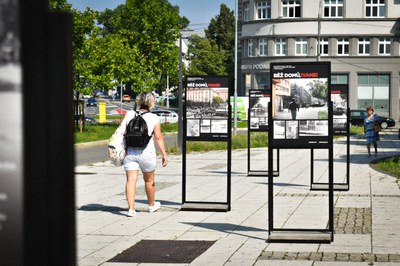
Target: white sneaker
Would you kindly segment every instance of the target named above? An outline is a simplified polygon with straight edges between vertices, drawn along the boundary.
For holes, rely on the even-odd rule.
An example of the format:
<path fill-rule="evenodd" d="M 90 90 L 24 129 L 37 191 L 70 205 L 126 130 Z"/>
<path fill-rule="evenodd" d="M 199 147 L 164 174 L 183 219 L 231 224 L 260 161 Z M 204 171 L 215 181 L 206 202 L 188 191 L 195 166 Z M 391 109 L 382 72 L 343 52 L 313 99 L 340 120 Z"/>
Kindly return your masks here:
<path fill-rule="evenodd" d="M 161 203 L 157 201 L 156 200 L 153 206 L 149 206 L 148 210 L 149 210 L 150 213 L 152 213 L 156 211 L 161 207 Z"/>
<path fill-rule="evenodd" d="M 135 210 L 130 209 L 127 211 L 120 212 L 123 214 L 129 217 L 132 217 L 137 215 L 137 214 Z"/>

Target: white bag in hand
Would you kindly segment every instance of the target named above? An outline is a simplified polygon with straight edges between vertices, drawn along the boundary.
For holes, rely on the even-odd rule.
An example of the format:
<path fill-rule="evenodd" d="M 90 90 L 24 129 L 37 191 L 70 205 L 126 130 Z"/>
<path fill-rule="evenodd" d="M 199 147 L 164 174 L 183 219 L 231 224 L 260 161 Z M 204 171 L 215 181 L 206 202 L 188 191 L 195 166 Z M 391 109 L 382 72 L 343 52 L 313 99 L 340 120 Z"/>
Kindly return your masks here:
<path fill-rule="evenodd" d="M 109 140 L 108 151 L 108 153 L 112 163 L 116 166 L 118 166 L 122 165 L 126 154 L 124 142 L 124 136 L 122 135 L 118 135 L 114 133 Z"/>

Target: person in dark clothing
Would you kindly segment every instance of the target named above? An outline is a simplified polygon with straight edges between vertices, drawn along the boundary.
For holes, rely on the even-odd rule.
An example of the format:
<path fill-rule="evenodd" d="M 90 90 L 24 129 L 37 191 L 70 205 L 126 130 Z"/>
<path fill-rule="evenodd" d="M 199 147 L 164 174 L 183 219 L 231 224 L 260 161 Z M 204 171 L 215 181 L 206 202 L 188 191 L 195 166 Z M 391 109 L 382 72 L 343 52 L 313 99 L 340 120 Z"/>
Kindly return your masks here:
<path fill-rule="evenodd" d="M 292 119 L 295 120 L 297 115 L 297 111 L 299 111 L 299 105 L 296 103 L 295 98 L 293 98 L 291 103 L 289 104 L 288 108 L 291 113 Z"/>

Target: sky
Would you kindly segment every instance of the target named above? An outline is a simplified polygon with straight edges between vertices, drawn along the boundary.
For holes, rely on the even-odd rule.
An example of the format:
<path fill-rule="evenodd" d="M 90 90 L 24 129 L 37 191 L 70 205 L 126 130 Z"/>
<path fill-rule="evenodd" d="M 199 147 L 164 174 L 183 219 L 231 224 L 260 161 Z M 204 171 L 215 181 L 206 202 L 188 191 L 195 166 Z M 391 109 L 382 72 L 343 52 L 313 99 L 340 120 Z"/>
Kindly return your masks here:
<path fill-rule="evenodd" d="M 227 5 L 233 12 L 235 8 L 235 0 L 169 0 L 170 3 L 175 6 L 176 5 L 180 7 L 180 16 L 186 16 L 190 21 L 189 28 L 193 30 L 207 28 L 210 21 L 214 17 L 219 14 L 220 9 L 220 5 L 223 3 Z M 83 11 L 87 7 L 98 11 L 102 11 L 107 8 L 112 9 L 121 4 L 125 4 L 126 0 L 68 0 L 68 2 L 72 4 L 73 8 Z"/>

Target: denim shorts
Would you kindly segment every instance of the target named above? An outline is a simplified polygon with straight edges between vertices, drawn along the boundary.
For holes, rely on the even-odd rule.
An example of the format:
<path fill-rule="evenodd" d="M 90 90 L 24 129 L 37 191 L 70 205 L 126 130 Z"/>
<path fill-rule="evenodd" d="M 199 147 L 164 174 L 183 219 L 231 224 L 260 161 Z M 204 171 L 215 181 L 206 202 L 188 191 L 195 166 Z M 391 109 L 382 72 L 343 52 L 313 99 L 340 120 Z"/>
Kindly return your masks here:
<path fill-rule="evenodd" d="M 156 153 L 154 152 L 148 152 L 141 149 L 140 150 L 132 149 L 128 148 L 128 153 L 125 158 L 123 163 L 125 171 L 138 170 L 140 170 L 145 173 L 151 172 L 155 170 L 156 166 Z"/>

